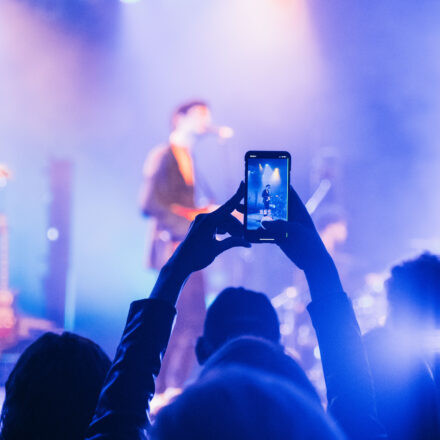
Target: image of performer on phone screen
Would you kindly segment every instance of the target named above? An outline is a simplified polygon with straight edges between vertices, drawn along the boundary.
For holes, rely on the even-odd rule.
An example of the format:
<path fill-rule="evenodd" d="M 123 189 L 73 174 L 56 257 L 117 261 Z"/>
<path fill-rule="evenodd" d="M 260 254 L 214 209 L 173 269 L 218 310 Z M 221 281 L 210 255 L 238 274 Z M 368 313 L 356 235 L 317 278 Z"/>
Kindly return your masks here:
<path fill-rule="evenodd" d="M 263 214 L 264 215 L 266 216 L 270 214 L 270 210 L 271 190 L 271 185 L 269 184 L 268 183 L 262 193 L 263 203 L 264 207 Z"/>
<path fill-rule="evenodd" d="M 262 221 L 268 221 L 281 219 L 286 221 L 287 217 L 288 183 L 289 169 L 287 160 L 278 158 L 252 158 L 248 160 L 247 173 L 248 188 L 247 195 L 247 230 L 257 230 L 262 228 Z"/>

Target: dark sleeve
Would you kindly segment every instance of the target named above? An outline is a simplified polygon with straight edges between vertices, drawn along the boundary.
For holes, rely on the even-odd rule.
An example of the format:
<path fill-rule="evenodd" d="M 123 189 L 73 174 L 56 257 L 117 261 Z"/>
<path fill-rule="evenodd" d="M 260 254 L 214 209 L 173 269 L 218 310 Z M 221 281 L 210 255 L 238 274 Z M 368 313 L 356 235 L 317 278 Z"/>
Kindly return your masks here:
<path fill-rule="evenodd" d="M 185 236 L 189 227 L 190 223 L 186 218 L 172 213 L 170 207 L 170 172 L 168 168 L 168 159 L 166 150 L 164 151 L 155 151 L 147 158 L 144 173 L 144 179 L 141 190 L 140 197 L 140 207 L 143 215 L 154 217 L 160 225 L 160 229 L 164 229 L 170 232 L 174 240 L 181 240 Z"/>
<path fill-rule="evenodd" d="M 351 302 L 343 292 L 331 295 L 327 299 L 313 302 L 307 307 L 317 335 L 327 390 L 328 410 L 333 416 L 351 440 L 367 440 L 386 439 L 387 436 L 382 426 L 378 420 L 375 399 L 370 370 L 363 344 L 360 330 L 353 310 Z"/>
<path fill-rule="evenodd" d="M 115 358 L 106 379 L 98 401 L 97 407 L 87 434 L 87 440 L 137 440 L 146 438 L 146 429 L 149 423 L 148 415 L 149 403 L 154 394 L 155 388 L 155 379 L 159 373 L 162 358 L 169 340 L 176 311 L 172 305 L 164 301 L 155 298 L 132 302 L 122 338 L 117 350 Z"/>

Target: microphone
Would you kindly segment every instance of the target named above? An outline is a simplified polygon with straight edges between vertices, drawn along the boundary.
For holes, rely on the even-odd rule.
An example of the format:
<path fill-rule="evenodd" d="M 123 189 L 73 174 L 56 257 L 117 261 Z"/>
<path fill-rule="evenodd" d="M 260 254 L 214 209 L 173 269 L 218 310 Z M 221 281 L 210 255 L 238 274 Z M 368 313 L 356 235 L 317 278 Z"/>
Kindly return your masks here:
<path fill-rule="evenodd" d="M 210 133 L 217 135 L 219 138 L 224 139 L 229 139 L 233 137 L 234 135 L 234 131 L 231 127 L 227 126 L 210 126 L 207 128 L 207 132 Z"/>

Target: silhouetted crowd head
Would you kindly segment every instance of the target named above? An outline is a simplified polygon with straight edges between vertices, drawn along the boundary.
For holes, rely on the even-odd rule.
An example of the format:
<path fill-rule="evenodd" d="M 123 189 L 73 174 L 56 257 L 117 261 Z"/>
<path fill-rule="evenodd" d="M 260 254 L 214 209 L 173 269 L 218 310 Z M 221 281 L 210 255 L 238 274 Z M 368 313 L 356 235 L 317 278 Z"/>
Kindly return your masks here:
<path fill-rule="evenodd" d="M 320 402 L 317 392 L 307 377 L 304 371 L 292 357 L 285 353 L 284 348 L 280 345 L 261 338 L 247 336 L 243 336 L 227 343 L 211 356 L 205 364 L 200 376 L 203 377 L 208 374 L 211 370 L 218 369 L 230 366 L 239 366 L 254 369 L 282 379 L 292 384 L 303 391 L 308 397 L 316 402 Z"/>
<path fill-rule="evenodd" d="M 98 345 L 88 339 L 65 331 L 62 335 L 46 333 L 29 346 L 20 357 L 6 383 L 5 390 L 6 394 L 1 415 L 1 440 L 43 439 L 48 440 L 78 440 L 84 438 L 97 403 L 98 397 L 111 363 L 108 357 Z"/>
<path fill-rule="evenodd" d="M 201 365 L 216 351 L 228 341 L 237 337 L 245 335 L 250 335 L 260 337 L 266 339 L 275 343 L 279 343 L 281 337 L 280 333 L 278 316 L 276 312 L 267 296 L 263 294 L 241 288 L 234 288 L 230 287 L 222 291 L 217 297 L 208 309 L 204 325 L 204 332 L 197 342 L 196 349 L 197 359 Z"/>
<path fill-rule="evenodd" d="M 345 438 L 331 418 L 322 409 L 318 402 L 290 381 L 283 380 L 279 377 L 248 368 L 232 367 L 224 367 L 211 370 L 193 385 L 188 387 L 175 401 L 161 411 L 157 417 L 152 436 L 154 440 L 183 439 L 203 440 L 276 439 L 293 439 L 304 440 L 308 439 L 341 440 Z"/>
<path fill-rule="evenodd" d="M 390 320 L 397 325 L 416 325 L 422 327 L 435 327 L 440 325 L 440 258 L 436 255 L 428 253 L 424 253 L 416 258 L 402 262 L 391 269 L 391 274 L 389 278 L 386 282 L 387 295 L 390 309 L 389 314 Z"/>

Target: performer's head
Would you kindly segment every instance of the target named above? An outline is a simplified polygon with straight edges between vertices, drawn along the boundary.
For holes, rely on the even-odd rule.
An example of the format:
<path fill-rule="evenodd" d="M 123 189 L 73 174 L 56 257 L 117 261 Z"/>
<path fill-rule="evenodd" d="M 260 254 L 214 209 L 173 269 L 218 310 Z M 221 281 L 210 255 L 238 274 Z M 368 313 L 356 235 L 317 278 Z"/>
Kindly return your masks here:
<path fill-rule="evenodd" d="M 194 101 L 189 101 L 177 107 L 172 116 L 172 129 L 175 131 L 181 131 L 190 134 L 199 135 L 207 132 L 212 124 L 211 112 L 207 103 L 201 100 L 192 100 Z"/>
<path fill-rule="evenodd" d="M 266 185 L 266 190 L 269 191 L 270 191 L 271 187 L 271 185 L 269 184 Z"/>

